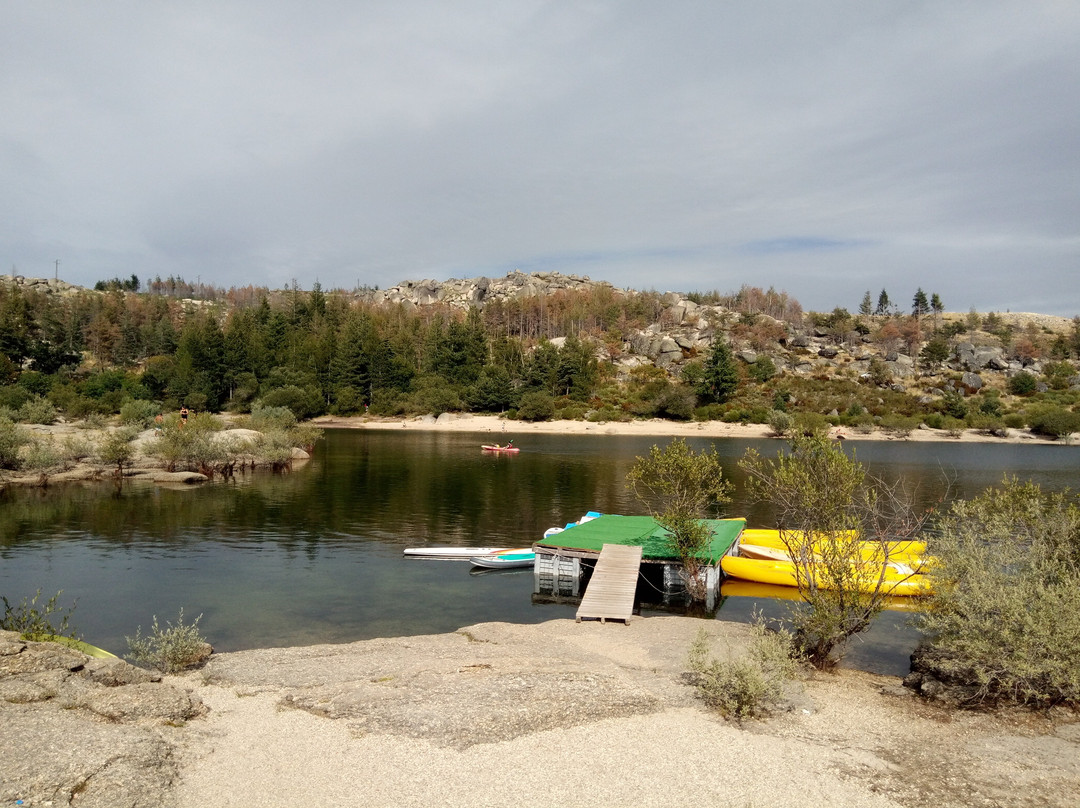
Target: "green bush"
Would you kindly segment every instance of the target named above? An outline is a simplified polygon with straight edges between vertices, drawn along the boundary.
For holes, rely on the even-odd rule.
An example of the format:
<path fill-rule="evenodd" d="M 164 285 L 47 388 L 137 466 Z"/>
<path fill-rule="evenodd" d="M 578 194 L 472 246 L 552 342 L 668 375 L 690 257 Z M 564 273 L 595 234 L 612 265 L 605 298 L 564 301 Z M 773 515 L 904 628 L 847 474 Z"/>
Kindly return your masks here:
<path fill-rule="evenodd" d="M 755 363 L 748 366 L 748 374 L 750 378 L 762 384 L 770 380 L 776 375 L 777 371 L 776 365 L 770 357 L 766 356 L 760 356 Z"/>
<path fill-rule="evenodd" d="M 116 466 L 115 475 L 122 476 L 124 468 L 130 466 L 135 454 L 135 449 L 131 442 L 134 435 L 130 427 L 108 432 L 102 439 L 97 448 L 96 455 L 98 462 L 105 466 Z"/>
<path fill-rule="evenodd" d="M 537 391 L 523 395 L 518 410 L 518 416 L 521 420 L 530 421 L 546 421 L 552 419 L 555 413 L 554 400 L 549 394 Z"/>
<path fill-rule="evenodd" d="M 45 425 L 55 423 L 57 416 L 57 410 L 48 399 L 37 396 L 23 403 L 18 412 L 18 420 L 24 423 Z"/>
<path fill-rule="evenodd" d="M 1080 413 L 1074 412 L 1051 406 L 1040 408 L 1029 413 L 1027 420 L 1032 432 L 1054 438 L 1062 438 L 1080 430 Z"/>
<path fill-rule="evenodd" d="M 1023 429 L 1026 424 L 1025 420 L 1022 414 L 1018 413 L 1009 413 L 1004 416 L 1003 422 L 1006 427 L 1012 429 Z"/>
<path fill-rule="evenodd" d="M 24 453 L 23 466 L 27 471 L 36 472 L 45 475 L 63 465 L 65 460 L 64 453 L 55 440 L 50 437 L 46 438 L 35 438 L 31 440 Z"/>
<path fill-rule="evenodd" d="M 0 468 L 7 469 L 18 469 L 21 462 L 19 455 L 21 447 L 28 443 L 29 439 L 24 430 L 7 417 L 0 415 Z"/>
<path fill-rule="evenodd" d="M 1007 382 L 1007 389 L 1010 394 L 1021 396 L 1028 396 L 1034 394 L 1037 389 L 1038 380 L 1034 375 L 1026 371 L 1020 371 L 1009 378 Z"/>
<path fill-rule="evenodd" d="M 787 437 L 791 432 L 794 426 L 794 419 L 789 413 L 779 410 L 773 410 L 770 415 L 769 424 L 773 435 L 779 437 Z"/>
<path fill-rule="evenodd" d="M 164 630 L 160 627 L 156 616 L 154 616 L 150 635 L 146 637 L 141 636 L 141 626 L 137 628 L 136 637 L 126 637 L 129 649 L 126 658 L 138 665 L 155 669 L 165 673 L 174 673 L 196 665 L 205 660 L 206 639 L 199 633 L 198 626 L 202 614 L 189 625 L 185 625 L 182 607 L 176 624 L 169 622 Z"/>
<path fill-rule="evenodd" d="M 631 420 L 629 414 L 618 408 L 610 405 L 606 405 L 587 414 L 586 420 L 593 423 L 618 422 L 622 422 Z"/>
<path fill-rule="evenodd" d="M 130 400 L 120 407 L 120 420 L 122 424 L 138 426 L 144 428 L 149 427 L 153 422 L 155 417 L 161 413 L 160 406 L 152 402 L 144 400 Z"/>
<path fill-rule="evenodd" d="M 793 658 L 792 638 L 788 633 L 769 630 L 759 618 L 750 625 L 753 632 L 751 641 L 744 654 L 730 661 L 717 659 L 711 654 L 707 631 L 701 629 L 691 646 L 688 657 L 690 678 L 706 705 L 726 716 L 738 719 L 754 717 L 770 712 L 782 702 L 786 684 L 797 676 L 799 665 Z"/>
<path fill-rule="evenodd" d="M 315 391 L 303 389 L 294 385 L 288 385 L 268 391 L 260 398 L 259 405 L 263 407 L 286 407 L 292 411 L 298 419 L 307 419 L 321 414 L 324 410 L 324 405 L 321 398 Z"/>
<path fill-rule="evenodd" d="M 77 640 L 77 634 L 70 624 L 70 618 L 74 611 L 74 604 L 65 611 L 56 604 L 62 591 L 53 596 L 40 608 L 37 604 L 42 592 L 39 588 L 31 599 L 24 598 L 18 605 L 12 605 L 6 597 L 0 596 L 4 606 L 3 616 L 0 620 L 0 629 L 18 632 L 23 639 L 35 641 L 44 641 L 54 637 L 69 637 Z M 56 625 L 53 621 L 54 615 L 60 615 L 62 620 Z"/>
<path fill-rule="evenodd" d="M 956 501 L 941 520 L 929 548 L 934 557 L 936 586 L 928 608 L 917 618 L 945 678 L 971 688 L 971 702 L 1007 700 L 1041 707 L 1059 703 L 1080 704 L 1080 587 L 1080 507 L 1071 492 L 1045 494 L 1037 485 L 1012 479 L 970 501 Z"/>
<path fill-rule="evenodd" d="M 249 424 L 251 429 L 262 431 L 273 429 L 289 429 L 296 425 L 297 418 L 291 409 L 281 406 L 276 407 L 255 405 L 250 412 Z"/>

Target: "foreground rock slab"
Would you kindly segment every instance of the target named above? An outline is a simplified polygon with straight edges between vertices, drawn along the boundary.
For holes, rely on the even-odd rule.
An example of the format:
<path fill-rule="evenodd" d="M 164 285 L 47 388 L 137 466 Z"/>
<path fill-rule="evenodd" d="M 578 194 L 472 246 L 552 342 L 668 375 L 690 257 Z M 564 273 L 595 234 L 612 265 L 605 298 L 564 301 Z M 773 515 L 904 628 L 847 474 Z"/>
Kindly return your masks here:
<path fill-rule="evenodd" d="M 203 714 L 206 710 L 199 698 L 119 659 L 98 660 L 60 644 L 22 641 L 15 632 L 0 631 L 0 805 L 75 805 L 87 808 L 103 806 L 170 806 L 172 799 L 170 788 L 176 778 L 175 737 L 187 720 Z"/>

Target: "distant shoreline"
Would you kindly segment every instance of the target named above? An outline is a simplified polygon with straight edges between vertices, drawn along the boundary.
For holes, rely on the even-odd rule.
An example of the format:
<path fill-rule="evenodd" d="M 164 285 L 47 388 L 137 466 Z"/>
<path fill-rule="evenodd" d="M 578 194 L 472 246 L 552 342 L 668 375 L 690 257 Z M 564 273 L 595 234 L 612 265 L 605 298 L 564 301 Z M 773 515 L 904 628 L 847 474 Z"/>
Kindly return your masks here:
<path fill-rule="evenodd" d="M 659 419 L 638 420 L 623 422 L 596 422 L 565 420 L 531 422 L 506 419 L 496 415 L 445 413 L 438 417 L 424 416 L 389 418 L 370 416 L 321 416 L 311 421 L 316 427 L 385 430 L 401 429 L 505 435 L 509 439 L 516 435 L 529 434 L 689 437 L 752 439 L 774 437 L 770 425 L 729 423 L 719 421 L 697 422 L 678 422 Z M 892 434 L 879 429 L 866 433 L 842 427 L 829 429 L 829 436 L 839 440 L 1022 444 L 1067 446 L 1071 444 L 1034 435 L 1026 430 L 1009 430 L 1008 437 L 999 437 L 968 429 L 955 438 L 944 430 L 914 429 L 905 435 Z"/>

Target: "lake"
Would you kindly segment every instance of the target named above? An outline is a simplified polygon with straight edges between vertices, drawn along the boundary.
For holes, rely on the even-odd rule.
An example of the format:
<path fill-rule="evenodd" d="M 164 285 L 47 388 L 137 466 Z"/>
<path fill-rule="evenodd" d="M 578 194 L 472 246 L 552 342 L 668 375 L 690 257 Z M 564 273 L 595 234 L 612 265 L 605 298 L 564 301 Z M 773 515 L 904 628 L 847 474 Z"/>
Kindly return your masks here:
<path fill-rule="evenodd" d="M 538 539 L 546 528 L 575 519 L 590 510 L 618 513 L 641 512 L 623 481 L 635 458 L 668 439 L 647 437 L 529 435 L 518 440 L 520 455 L 490 455 L 479 451 L 484 435 L 404 430 L 327 430 L 311 461 L 286 474 L 252 473 L 199 486 L 165 487 L 134 481 L 58 485 L 45 490 L 14 488 L 0 492 L 0 593 L 14 603 L 40 588 L 43 600 L 63 589 L 60 604 L 78 603 L 71 621 L 87 641 L 121 654 L 140 625 L 146 633 L 155 614 L 163 626 L 183 608 L 186 622 L 201 614 L 200 629 L 218 651 L 310 644 L 450 631 L 485 620 L 530 623 L 574 616 L 575 605 L 534 601 L 532 570 L 474 573 L 466 563 L 420 561 L 401 557 L 405 547 L 428 544 L 525 546 Z M 936 505 L 945 497 L 971 497 L 1010 474 L 1058 491 L 1074 483 L 1079 455 L 1075 447 L 862 441 L 844 445 L 874 472 L 890 479 L 902 478 L 921 507 Z M 847 664 L 884 673 L 903 674 L 916 636 L 901 613 L 888 613 L 866 636 L 853 641 Z M 770 458 L 785 445 L 775 440 L 702 439 L 687 441 L 696 448 L 715 447 L 737 489 L 726 515 L 746 516 L 751 526 L 771 526 L 768 508 L 747 504 L 736 462 L 750 446 Z M 715 613 L 715 619 L 747 620 L 755 604 L 743 598 L 728 598 Z M 784 606 L 766 601 L 764 612 L 779 615 Z"/>

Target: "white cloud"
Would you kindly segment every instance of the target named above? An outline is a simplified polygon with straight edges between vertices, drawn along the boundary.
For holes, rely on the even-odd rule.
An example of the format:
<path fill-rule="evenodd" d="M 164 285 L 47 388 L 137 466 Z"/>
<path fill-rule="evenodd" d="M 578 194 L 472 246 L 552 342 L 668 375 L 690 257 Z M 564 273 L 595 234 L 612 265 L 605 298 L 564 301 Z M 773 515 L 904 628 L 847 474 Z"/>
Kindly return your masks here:
<path fill-rule="evenodd" d="M 6 190 L 0 201 L 0 258 L 25 274 L 49 275 L 57 257 L 68 280 L 89 284 L 100 278 L 178 274 L 225 284 L 320 282 L 326 287 L 546 268 L 607 279 L 620 286 L 731 291 L 744 283 L 785 289 L 810 308 L 854 307 L 867 287 L 903 300 L 920 285 L 960 309 L 1030 308 L 1069 315 L 1080 313 L 1077 282 L 1080 96 L 1080 6 L 1063 2 L 858 3 L 542 2 L 245 3 L 227 2 L 175 5 L 33 3 L 0 11 L 0 166 Z"/>

